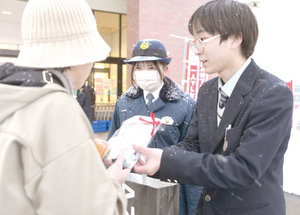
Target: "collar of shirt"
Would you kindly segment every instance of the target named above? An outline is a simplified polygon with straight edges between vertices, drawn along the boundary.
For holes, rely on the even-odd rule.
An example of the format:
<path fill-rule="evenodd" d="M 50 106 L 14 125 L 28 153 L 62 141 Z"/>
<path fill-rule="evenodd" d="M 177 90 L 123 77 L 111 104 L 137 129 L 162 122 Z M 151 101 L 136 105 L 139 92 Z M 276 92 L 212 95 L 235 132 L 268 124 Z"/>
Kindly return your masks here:
<path fill-rule="evenodd" d="M 162 88 L 164 83 L 162 83 L 162 85 L 157 89 L 153 92 L 152 93 L 153 97 L 154 97 L 152 101 L 153 102 L 157 100 L 159 96 L 160 91 Z M 147 90 L 143 90 L 144 99 L 146 104 L 148 103 L 148 99 L 145 97 L 147 96 L 149 92 Z"/>
<path fill-rule="evenodd" d="M 218 81 L 218 89 L 219 89 L 221 88 L 224 93 L 228 96 L 230 97 L 240 77 L 243 73 L 247 66 L 250 64 L 251 60 L 252 59 L 248 58 L 241 68 L 232 76 L 228 82 L 223 85 L 222 81 L 221 80 L 219 76 Z M 218 127 L 221 120 L 221 118 L 225 109 L 226 108 L 220 109 L 219 106 L 219 101 L 218 101 L 217 108 L 217 115 L 218 115 L 217 119 L 217 123 Z M 219 99 L 217 99 L 220 100 L 220 90 L 219 91 Z"/>
<path fill-rule="evenodd" d="M 228 96 L 230 97 L 240 77 L 243 73 L 247 66 L 250 64 L 251 60 L 249 57 L 246 61 L 238 71 L 232 76 L 228 82 L 223 85 L 221 80 L 219 76 L 218 81 L 218 89 L 220 89 L 221 88 L 224 93 Z"/>

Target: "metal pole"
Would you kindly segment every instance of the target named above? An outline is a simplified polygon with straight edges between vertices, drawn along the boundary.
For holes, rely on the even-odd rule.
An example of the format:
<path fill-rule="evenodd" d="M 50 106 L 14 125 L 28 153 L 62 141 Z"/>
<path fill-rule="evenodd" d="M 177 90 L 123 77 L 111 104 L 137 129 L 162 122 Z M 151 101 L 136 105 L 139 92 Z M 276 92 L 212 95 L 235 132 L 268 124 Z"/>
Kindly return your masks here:
<path fill-rule="evenodd" d="M 187 37 L 177 36 L 178 35 L 169 34 L 169 36 L 175 37 L 180 39 L 184 39 L 184 55 L 183 64 L 182 79 L 181 84 L 183 92 L 184 90 L 185 77 L 186 65 L 187 49 L 187 43 L 189 40 L 193 40 Z"/>

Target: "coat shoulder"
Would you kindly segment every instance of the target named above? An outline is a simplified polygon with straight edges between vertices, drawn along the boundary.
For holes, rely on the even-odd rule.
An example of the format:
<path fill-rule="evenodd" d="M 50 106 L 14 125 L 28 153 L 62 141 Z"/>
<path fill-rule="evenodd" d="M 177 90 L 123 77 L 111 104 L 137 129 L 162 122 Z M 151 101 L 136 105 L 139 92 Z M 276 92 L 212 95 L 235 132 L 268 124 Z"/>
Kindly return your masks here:
<path fill-rule="evenodd" d="M 259 72 L 257 80 L 258 81 L 257 84 L 262 84 L 263 82 L 266 86 L 267 87 L 271 88 L 278 87 L 289 88 L 287 84 L 282 80 L 276 76 L 262 69 Z"/>
<path fill-rule="evenodd" d="M 131 87 L 118 99 L 126 99 L 123 97 L 126 97 L 130 99 L 135 99 L 142 95 L 143 94 L 143 90 L 139 87 L 137 86 L 139 85 L 135 85 Z"/>
<path fill-rule="evenodd" d="M 209 88 L 213 86 L 215 86 L 215 83 L 216 85 L 218 81 L 218 77 L 214 77 L 216 78 L 213 78 L 209 80 L 208 80 L 202 84 L 202 87 L 201 85 L 200 90 L 202 89 Z"/>
<path fill-rule="evenodd" d="M 195 106 L 196 102 L 190 95 L 182 90 L 181 91 L 181 100 L 192 106 Z"/>

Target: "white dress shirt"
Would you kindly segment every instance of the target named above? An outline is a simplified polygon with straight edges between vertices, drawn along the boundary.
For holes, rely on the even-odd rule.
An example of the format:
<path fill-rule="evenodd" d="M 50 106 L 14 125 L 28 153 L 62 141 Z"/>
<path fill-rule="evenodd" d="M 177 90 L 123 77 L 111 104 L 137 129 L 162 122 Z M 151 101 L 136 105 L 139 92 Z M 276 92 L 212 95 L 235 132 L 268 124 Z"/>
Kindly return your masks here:
<path fill-rule="evenodd" d="M 246 61 L 238 71 L 230 78 L 228 82 L 226 82 L 223 86 L 223 84 L 219 76 L 218 81 L 218 85 L 219 93 L 217 107 L 217 124 L 219 125 L 222 116 L 225 109 L 225 107 L 222 109 L 219 108 L 220 96 L 220 89 L 229 97 L 230 97 L 239 79 L 248 65 L 250 64 L 251 60 L 249 57 Z"/>
<path fill-rule="evenodd" d="M 153 92 L 152 91 L 153 98 L 152 102 L 156 101 L 158 99 L 160 92 L 160 91 L 162 88 L 164 83 L 162 83 L 162 85 L 157 89 Z M 144 97 L 145 103 L 146 104 L 148 103 L 148 99 L 145 97 L 150 93 L 146 90 L 143 90 Z"/>

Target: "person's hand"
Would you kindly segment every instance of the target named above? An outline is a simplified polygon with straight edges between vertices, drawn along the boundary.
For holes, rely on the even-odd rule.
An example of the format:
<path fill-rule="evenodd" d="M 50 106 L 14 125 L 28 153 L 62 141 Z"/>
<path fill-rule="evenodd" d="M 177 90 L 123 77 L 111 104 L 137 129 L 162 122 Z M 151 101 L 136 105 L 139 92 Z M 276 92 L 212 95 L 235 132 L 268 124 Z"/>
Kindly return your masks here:
<path fill-rule="evenodd" d="M 119 154 L 116 161 L 107 169 L 108 175 L 112 178 L 116 180 L 121 184 L 123 184 L 126 180 L 131 170 L 130 168 L 123 168 L 123 164 L 125 159 L 124 155 L 120 154 Z"/>
<path fill-rule="evenodd" d="M 152 176 L 153 175 L 158 171 L 160 167 L 162 154 L 164 152 L 160 149 L 154 148 L 148 148 L 136 145 L 133 144 L 133 148 L 137 151 L 141 152 L 144 155 L 142 155 L 145 159 L 145 161 L 142 160 L 142 158 L 140 158 L 133 168 L 136 173 L 145 174 Z"/>

